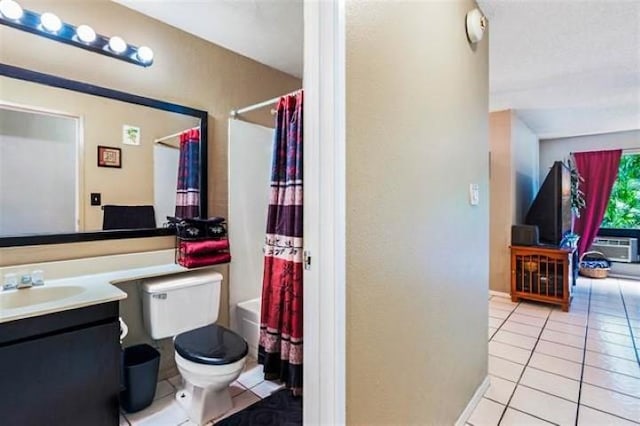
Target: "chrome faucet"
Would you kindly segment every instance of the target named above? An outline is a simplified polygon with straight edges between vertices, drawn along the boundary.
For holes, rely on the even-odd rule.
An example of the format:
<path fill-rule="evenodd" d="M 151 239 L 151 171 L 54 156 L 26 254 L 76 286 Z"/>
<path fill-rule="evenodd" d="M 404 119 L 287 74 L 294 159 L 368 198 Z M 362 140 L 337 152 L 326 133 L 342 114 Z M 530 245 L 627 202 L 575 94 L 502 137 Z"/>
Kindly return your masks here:
<path fill-rule="evenodd" d="M 20 277 L 20 281 L 17 283 L 16 288 L 19 289 L 29 288 L 33 286 L 33 282 L 31 276 L 32 275 L 25 274 Z"/>
<path fill-rule="evenodd" d="M 9 290 L 17 288 L 18 280 L 17 282 L 17 277 L 15 273 L 5 274 L 2 289 L 5 290 Z"/>
<path fill-rule="evenodd" d="M 34 270 L 29 274 L 21 274 L 18 281 L 18 276 L 14 273 L 5 274 L 3 282 L 2 289 L 3 290 L 21 289 L 30 288 L 36 286 L 40 286 L 44 285 L 43 272 L 42 270 Z"/>

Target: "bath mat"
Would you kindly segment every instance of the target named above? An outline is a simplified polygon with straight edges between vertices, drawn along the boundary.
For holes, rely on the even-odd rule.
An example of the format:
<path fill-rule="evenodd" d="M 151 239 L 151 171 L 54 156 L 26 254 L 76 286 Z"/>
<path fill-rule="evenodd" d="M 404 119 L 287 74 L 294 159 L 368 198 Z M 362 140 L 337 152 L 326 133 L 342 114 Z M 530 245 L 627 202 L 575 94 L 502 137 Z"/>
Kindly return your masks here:
<path fill-rule="evenodd" d="M 265 426 L 271 425 L 278 426 L 284 425 L 293 426 L 303 425 L 302 401 L 302 397 L 293 397 L 291 390 L 283 389 L 231 416 L 214 424 L 217 426 Z"/>

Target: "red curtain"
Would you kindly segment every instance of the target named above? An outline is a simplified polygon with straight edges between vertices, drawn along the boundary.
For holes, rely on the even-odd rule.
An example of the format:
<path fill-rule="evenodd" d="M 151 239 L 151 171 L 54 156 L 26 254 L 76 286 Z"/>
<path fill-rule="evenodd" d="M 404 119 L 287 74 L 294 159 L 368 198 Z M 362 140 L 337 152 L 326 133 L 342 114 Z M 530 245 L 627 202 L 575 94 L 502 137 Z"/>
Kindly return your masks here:
<path fill-rule="evenodd" d="M 578 171 L 585 181 L 581 183 L 581 188 L 585 195 L 586 206 L 580 213 L 580 218 L 576 219 L 574 230 L 580 237 L 577 254 L 581 255 L 589 249 L 601 225 L 611 193 L 614 184 L 617 177 L 622 150 L 583 152 L 574 154 L 575 161 Z"/>
<path fill-rule="evenodd" d="M 199 216 L 200 206 L 200 182 L 199 171 L 200 131 L 198 127 L 184 132 L 180 135 L 180 147 L 179 162 L 175 216 L 179 218 L 195 218 Z"/>
<path fill-rule="evenodd" d="M 297 395 L 302 395 L 303 357 L 303 279 L 302 275 L 303 241 L 303 92 L 299 91 L 294 95 L 286 96 L 280 99 L 277 109 L 275 136 L 273 147 L 270 199 L 268 208 L 265 247 L 258 362 L 264 365 L 265 378 L 269 380 L 279 379 Z"/>

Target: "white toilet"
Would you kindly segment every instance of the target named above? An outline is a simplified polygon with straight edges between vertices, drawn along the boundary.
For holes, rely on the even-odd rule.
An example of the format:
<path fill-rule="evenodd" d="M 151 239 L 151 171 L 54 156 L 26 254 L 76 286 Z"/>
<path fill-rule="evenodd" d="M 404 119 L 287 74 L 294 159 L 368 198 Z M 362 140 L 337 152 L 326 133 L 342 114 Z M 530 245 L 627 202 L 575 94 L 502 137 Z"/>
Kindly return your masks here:
<path fill-rule="evenodd" d="M 218 318 L 222 278 L 222 274 L 209 270 L 202 270 L 182 274 L 158 277 L 143 280 L 143 314 L 145 327 L 153 339 L 161 339 L 174 336 L 175 358 L 177 366 L 185 382 L 185 388 L 178 391 L 176 398 L 188 413 L 191 421 L 200 425 L 220 416 L 233 407 L 228 387 L 231 383 L 238 378 L 244 367 L 248 351 L 248 345 L 242 337 L 230 330 L 214 324 Z"/>

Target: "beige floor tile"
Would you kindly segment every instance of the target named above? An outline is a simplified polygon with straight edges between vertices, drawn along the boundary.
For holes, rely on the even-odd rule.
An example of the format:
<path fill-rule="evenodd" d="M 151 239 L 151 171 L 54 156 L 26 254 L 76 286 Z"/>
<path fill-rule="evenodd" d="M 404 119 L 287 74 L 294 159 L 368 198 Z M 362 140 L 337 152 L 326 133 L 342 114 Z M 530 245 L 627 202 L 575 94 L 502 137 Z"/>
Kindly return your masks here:
<path fill-rule="evenodd" d="M 503 310 L 490 307 L 489 310 L 489 317 L 505 320 L 511 313 L 511 311 Z"/>
<path fill-rule="evenodd" d="M 640 400 L 635 398 L 612 391 L 583 383 L 581 393 L 580 404 L 613 414 L 626 419 L 634 421 L 640 419 Z"/>
<path fill-rule="evenodd" d="M 519 348 L 513 346 L 498 342 L 494 341 L 489 341 L 489 354 L 495 356 L 499 357 L 521 364 L 525 364 L 529 358 L 531 351 Z"/>
<path fill-rule="evenodd" d="M 551 310 L 550 308 L 544 307 L 523 302 L 516 308 L 514 312 L 521 314 L 541 318 L 548 318 L 549 314 L 550 314 Z"/>
<path fill-rule="evenodd" d="M 489 317 L 489 327 L 495 328 L 496 329 L 500 327 L 503 323 L 504 321 L 501 319 Z"/>
<path fill-rule="evenodd" d="M 612 316 L 600 313 L 595 312 L 591 312 L 589 316 L 589 320 L 607 323 L 620 325 L 625 326 L 623 325 L 628 325 L 627 319 L 622 317 L 616 316 Z"/>
<path fill-rule="evenodd" d="M 623 359 L 587 350 L 585 354 L 585 364 L 607 370 L 640 378 L 640 365 L 636 362 Z"/>
<path fill-rule="evenodd" d="M 237 380 L 241 385 L 248 389 L 264 381 L 264 374 L 262 365 L 254 365 L 249 369 L 244 371 Z"/>
<path fill-rule="evenodd" d="M 513 321 L 512 322 L 511 318 L 502 325 L 501 330 L 509 331 L 510 332 L 520 334 L 531 337 L 538 338 L 541 332 L 541 327 L 532 326 Z"/>
<path fill-rule="evenodd" d="M 500 426 L 548 426 L 553 424 L 537 418 L 512 408 L 507 408 L 501 422 L 500 421 Z"/>
<path fill-rule="evenodd" d="M 555 331 L 545 328 L 541 334 L 540 339 L 553 342 L 570 346 L 582 349 L 585 344 L 585 340 L 584 336 L 577 336 L 570 334 Z"/>
<path fill-rule="evenodd" d="M 519 380 L 521 374 L 524 369 L 524 365 L 516 363 L 500 358 L 489 355 L 488 360 L 488 370 L 490 375 L 499 377 L 508 380 L 515 382 Z"/>
<path fill-rule="evenodd" d="M 583 349 L 552 342 L 541 340 L 536 344 L 535 352 L 560 358 L 574 362 L 582 363 L 584 353 Z"/>
<path fill-rule="evenodd" d="M 578 397 L 580 386 L 580 382 L 575 380 L 537 369 L 531 367 L 527 367 L 521 379 L 520 384 L 572 401 L 578 402 Z"/>
<path fill-rule="evenodd" d="M 509 321 L 511 321 L 530 326 L 538 328 L 538 330 L 543 327 L 546 321 L 546 318 L 534 317 L 528 315 L 524 315 L 516 313 L 514 313 L 509 317 Z"/>
<path fill-rule="evenodd" d="M 633 348 L 631 347 L 618 345 L 600 340 L 596 340 L 591 338 L 587 338 L 586 349 L 590 351 L 602 353 L 607 355 L 616 357 L 621 358 L 632 361 L 636 361 L 636 356 Z"/>
<path fill-rule="evenodd" d="M 584 338 L 586 331 L 586 327 L 573 325 L 561 322 L 549 320 L 546 325 L 545 329 L 569 334 L 579 336 Z"/>
<path fill-rule="evenodd" d="M 266 380 L 251 388 L 251 393 L 252 392 L 261 398 L 265 398 L 269 396 L 273 393 L 284 388 L 284 386 L 281 382 L 271 381 Z"/>
<path fill-rule="evenodd" d="M 494 341 L 500 342 L 528 350 L 532 350 L 538 340 L 535 338 L 522 335 L 514 333 L 504 330 L 500 330 L 495 333 L 492 339 Z"/>
<path fill-rule="evenodd" d="M 531 358 L 529 365 L 534 368 L 556 374 L 575 380 L 580 380 L 582 368 L 581 364 L 535 352 Z"/>
<path fill-rule="evenodd" d="M 493 426 L 497 425 L 505 407 L 500 404 L 485 398 L 482 398 L 467 421 L 470 424 L 474 426 Z"/>
<path fill-rule="evenodd" d="M 611 390 L 628 395 L 637 398 L 640 405 L 640 378 L 635 378 L 630 376 L 609 371 L 586 365 L 584 365 L 583 382 L 587 383 Z"/>
<path fill-rule="evenodd" d="M 168 395 L 163 398 L 157 399 L 147 408 L 138 412 L 129 414 L 125 413 L 125 416 L 132 426 L 147 426 L 170 425 L 178 425 L 188 420 L 187 414 L 175 399 L 174 395 Z"/>
<path fill-rule="evenodd" d="M 164 380 L 157 383 L 154 399 L 153 400 L 162 398 L 166 396 L 175 394 L 176 390 L 175 389 L 168 380 Z"/>
<path fill-rule="evenodd" d="M 577 314 L 567 313 L 560 311 L 555 310 L 551 314 L 549 319 L 557 322 L 561 322 L 573 325 L 580 326 L 585 326 L 587 323 L 587 315 L 581 314 Z"/>
<path fill-rule="evenodd" d="M 605 331 L 594 329 L 589 329 L 588 333 L 587 335 L 588 339 L 596 340 L 604 342 L 611 343 L 623 346 L 633 347 L 633 342 L 631 336 L 614 333 L 610 333 Z"/>
<path fill-rule="evenodd" d="M 516 386 L 516 383 L 502 378 L 497 376 L 490 376 L 490 385 L 486 392 L 484 397 L 500 403 L 504 405 L 508 402 Z"/>
<path fill-rule="evenodd" d="M 510 406 L 517 409 L 561 426 L 573 426 L 575 423 L 577 404 L 527 387 L 519 385 L 514 393 Z"/>
<path fill-rule="evenodd" d="M 582 405 L 579 407 L 578 426 L 636 426 L 638 424 L 609 414 Z"/>

